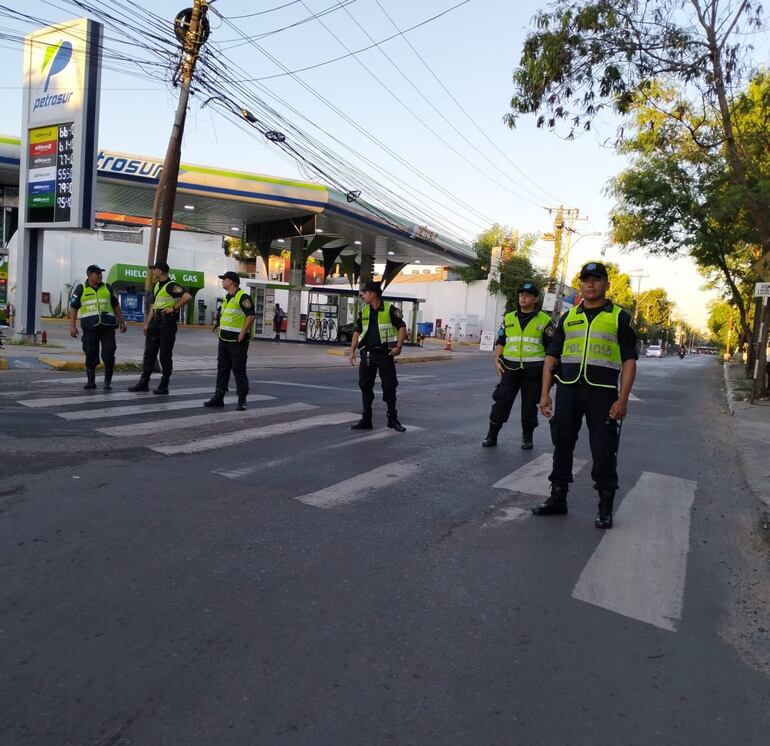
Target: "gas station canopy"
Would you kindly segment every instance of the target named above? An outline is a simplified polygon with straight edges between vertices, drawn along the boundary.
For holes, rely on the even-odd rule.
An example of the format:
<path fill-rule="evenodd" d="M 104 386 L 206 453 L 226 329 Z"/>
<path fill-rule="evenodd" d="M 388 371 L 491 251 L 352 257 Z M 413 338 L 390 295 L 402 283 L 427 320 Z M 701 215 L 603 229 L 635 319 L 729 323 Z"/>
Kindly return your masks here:
<path fill-rule="evenodd" d="M 413 262 L 458 266 L 469 264 L 474 256 L 471 247 L 449 236 L 440 235 L 429 226 L 411 223 L 407 219 L 366 206 L 365 196 L 348 195 L 320 184 L 187 164 L 181 164 L 174 222 L 194 230 L 241 237 L 278 250 L 287 239 L 300 237 L 326 239 L 319 242 L 329 247 L 345 247 L 373 257 L 376 262 L 406 264 Z M 163 161 L 147 157 L 99 150 L 97 165 L 96 211 L 145 218 L 151 216 L 154 196 Z M 20 143 L 19 138 L 0 136 L 0 185 L 19 186 Z"/>

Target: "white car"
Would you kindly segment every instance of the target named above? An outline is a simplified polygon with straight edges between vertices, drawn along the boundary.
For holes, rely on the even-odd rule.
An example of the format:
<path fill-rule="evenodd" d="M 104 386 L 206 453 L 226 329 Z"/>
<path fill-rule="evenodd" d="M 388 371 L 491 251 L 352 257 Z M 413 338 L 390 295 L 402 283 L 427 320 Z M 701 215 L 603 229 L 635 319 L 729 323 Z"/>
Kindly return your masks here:
<path fill-rule="evenodd" d="M 652 344 L 648 347 L 645 354 L 647 358 L 653 357 L 654 358 L 663 358 L 663 351 L 661 346 Z"/>

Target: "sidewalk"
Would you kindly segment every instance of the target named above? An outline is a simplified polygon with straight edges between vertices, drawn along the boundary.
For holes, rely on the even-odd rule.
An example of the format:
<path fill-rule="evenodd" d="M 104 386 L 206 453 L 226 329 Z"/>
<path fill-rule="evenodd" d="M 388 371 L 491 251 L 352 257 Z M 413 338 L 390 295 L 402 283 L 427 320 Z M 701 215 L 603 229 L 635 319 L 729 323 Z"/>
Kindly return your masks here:
<path fill-rule="evenodd" d="M 84 370 L 84 361 L 80 338 L 72 338 L 69 334 L 69 321 L 45 320 L 42 327 L 48 334 L 48 344 L 31 346 L 6 344 L 0 351 L 0 369 Z M 248 369 L 282 368 L 326 368 L 345 367 L 351 365 L 346 357 L 347 345 L 323 345 L 258 339 L 250 344 Z M 191 326 L 179 326 L 174 351 L 174 369 L 178 371 L 216 370 L 217 339 L 209 327 Z M 116 370 L 139 369 L 143 358 L 144 338 L 141 324 L 129 324 L 128 332 L 117 335 L 118 343 L 116 359 Z M 428 347 L 405 347 L 398 360 L 398 364 L 441 361 L 451 361 L 456 354 L 464 356 L 475 351 L 466 349 L 459 353 L 444 351 L 443 346 L 432 345 Z"/>
<path fill-rule="evenodd" d="M 763 400 L 751 405 L 746 399 L 751 383 L 745 376 L 743 364 L 724 364 L 727 404 L 733 417 L 731 422 L 736 438 L 736 444 L 739 451 L 749 485 L 765 504 L 770 508 L 770 400 Z"/>

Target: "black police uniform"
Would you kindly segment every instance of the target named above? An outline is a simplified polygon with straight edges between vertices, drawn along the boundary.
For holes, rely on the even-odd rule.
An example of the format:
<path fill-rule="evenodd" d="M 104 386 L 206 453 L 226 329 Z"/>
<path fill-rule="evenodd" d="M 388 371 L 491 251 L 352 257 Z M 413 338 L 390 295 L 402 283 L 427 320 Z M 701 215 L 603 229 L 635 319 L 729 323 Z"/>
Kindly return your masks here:
<path fill-rule="evenodd" d="M 614 493 L 618 486 L 617 463 L 618 421 L 608 417 L 611 406 L 618 398 L 618 389 L 593 386 L 587 383 L 584 372 L 575 384 L 556 383 L 555 413 L 550 422 L 552 439 L 554 447 L 553 466 L 549 479 L 553 485 L 562 487 L 565 491 L 572 481 L 573 455 L 583 417 L 586 421 L 593 462 L 591 474 L 595 488 L 601 492 Z M 637 336 L 631 325 L 631 317 L 625 310 L 621 310 L 618 319 L 618 341 L 622 361 L 638 359 Z M 552 341 L 547 348 L 547 354 L 557 358 L 561 358 L 565 337 L 564 325 L 567 313 L 561 317 Z M 613 311 L 614 305 L 608 299 L 603 307 L 594 309 L 579 308 L 579 312 L 585 313 L 590 325 L 600 311 Z"/>
<path fill-rule="evenodd" d="M 88 371 L 94 371 L 99 364 L 100 354 L 105 367 L 105 378 L 108 384 L 115 366 L 117 316 L 113 314 L 100 314 L 96 316 L 90 316 L 81 319 L 82 339 L 82 347 L 85 354 L 85 364 Z M 74 290 L 70 299 L 70 308 L 76 310 L 80 309 L 84 285 L 79 283 Z M 95 289 L 106 285 L 112 299 L 111 303 L 113 308 L 119 308 L 119 301 L 111 285 L 104 283 L 100 283 Z"/>
<path fill-rule="evenodd" d="M 377 372 L 379 372 L 382 389 L 382 397 L 387 406 L 389 420 L 397 418 L 396 403 L 396 390 L 398 385 L 395 360 L 389 353 L 395 342 L 389 345 L 382 342 L 379 331 L 378 321 L 379 315 L 384 309 L 383 301 L 378 309 L 370 308 L 370 318 L 367 333 L 360 342 L 361 358 L 359 369 L 359 386 L 362 392 L 363 412 L 363 419 L 371 424 L 374 388 Z M 400 330 L 406 326 L 400 310 L 394 305 L 390 306 L 390 321 L 394 327 Z M 359 315 L 355 328 L 359 335 L 363 333 L 363 317 Z"/>
<path fill-rule="evenodd" d="M 173 349 L 178 326 L 179 312 L 175 310 L 172 314 L 168 314 L 161 310 L 154 311 L 146 335 L 143 362 L 142 378 L 145 382 L 149 381 L 154 368 L 156 356 L 158 357 L 161 368 L 162 379 L 161 383 L 167 385 L 173 370 Z M 176 299 L 180 298 L 188 291 L 168 278 L 168 280 L 157 283 L 159 292 L 164 286 L 167 293 Z M 153 289 L 152 302 L 155 302 L 155 294 Z"/>
<path fill-rule="evenodd" d="M 237 341 L 238 333 L 220 330 L 220 337 L 218 346 L 216 390 L 224 394 L 228 387 L 231 371 L 235 380 L 238 399 L 240 405 L 244 402 L 249 391 L 249 383 L 246 371 L 247 360 L 251 333 L 241 342 Z M 243 294 L 239 303 L 242 312 L 248 317 L 254 316 L 255 312 L 252 300 L 248 294 Z M 225 300 L 230 301 L 238 291 L 228 293 Z"/>
<path fill-rule="evenodd" d="M 508 420 L 517 395 L 521 390 L 521 420 L 523 439 L 523 444 L 531 443 L 532 433 L 538 425 L 537 408 L 541 394 L 542 362 L 530 363 L 523 367 L 513 367 L 520 365 L 507 360 L 501 356 L 500 361 L 504 369 L 501 379 L 493 393 L 493 404 L 490 414 L 490 424 L 496 425 L 498 431 Z M 553 324 L 547 324 L 541 332 L 542 343 L 545 349 L 549 346 L 554 336 Z M 538 312 L 523 313 L 518 310 L 517 315 L 522 330 Z M 507 340 L 505 328 L 500 327 L 495 345 L 505 347 Z"/>

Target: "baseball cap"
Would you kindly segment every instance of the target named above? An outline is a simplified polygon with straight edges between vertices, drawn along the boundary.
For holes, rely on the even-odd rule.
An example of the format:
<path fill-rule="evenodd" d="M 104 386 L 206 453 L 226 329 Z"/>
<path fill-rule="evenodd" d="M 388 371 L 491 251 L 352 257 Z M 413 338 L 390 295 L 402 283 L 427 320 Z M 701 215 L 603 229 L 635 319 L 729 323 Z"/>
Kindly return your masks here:
<path fill-rule="evenodd" d="M 534 283 L 530 282 L 525 282 L 519 287 L 518 292 L 521 293 L 526 293 L 530 294 L 534 296 L 539 296 L 539 289 Z"/>
<path fill-rule="evenodd" d="M 164 272 L 169 273 L 170 269 L 169 265 L 165 262 L 158 261 L 148 267 L 151 269 L 158 269 Z"/>
<path fill-rule="evenodd" d="M 380 283 L 373 281 L 366 281 L 361 289 L 363 293 L 364 292 L 374 292 L 380 294 L 382 293 L 382 289 Z"/>
<path fill-rule="evenodd" d="M 583 280 L 585 277 L 592 276 L 600 278 L 608 278 L 608 273 L 604 264 L 596 262 L 589 262 L 582 266 L 579 276 Z"/>
<path fill-rule="evenodd" d="M 88 266 L 86 271 L 88 275 L 89 274 L 93 272 L 98 272 L 100 273 L 105 271 L 105 270 L 97 265 L 93 264 Z"/>
<path fill-rule="evenodd" d="M 219 279 L 229 279 L 239 284 L 240 284 L 240 276 L 236 272 L 232 271 L 227 271 L 222 275 L 218 275 Z"/>

